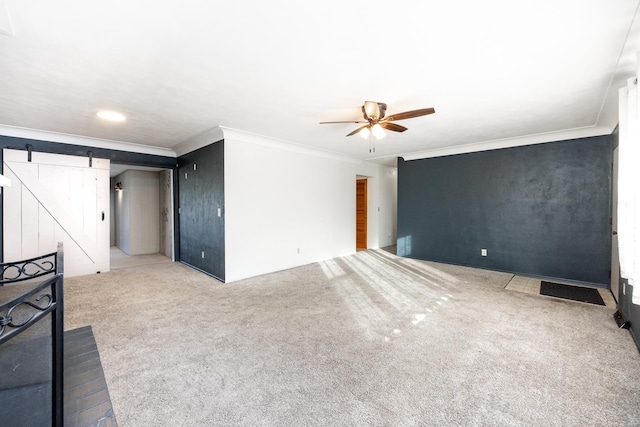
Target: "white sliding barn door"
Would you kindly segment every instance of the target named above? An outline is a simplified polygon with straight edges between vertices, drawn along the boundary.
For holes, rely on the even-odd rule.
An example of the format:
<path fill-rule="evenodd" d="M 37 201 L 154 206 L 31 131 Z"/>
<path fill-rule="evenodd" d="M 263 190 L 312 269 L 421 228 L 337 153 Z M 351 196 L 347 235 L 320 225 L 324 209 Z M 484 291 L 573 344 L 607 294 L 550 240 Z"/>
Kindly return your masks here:
<path fill-rule="evenodd" d="M 5 150 L 3 152 L 3 174 L 11 179 L 12 187 L 3 187 L 3 245 L 5 262 L 27 259 L 55 251 L 58 242 L 64 242 L 64 267 L 66 277 L 109 271 L 109 229 L 110 225 L 109 216 L 109 160 L 93 159 L 89 168 L 89 157 L 71 156 L 33 152 L 29 163 L 27 151 Z"/>

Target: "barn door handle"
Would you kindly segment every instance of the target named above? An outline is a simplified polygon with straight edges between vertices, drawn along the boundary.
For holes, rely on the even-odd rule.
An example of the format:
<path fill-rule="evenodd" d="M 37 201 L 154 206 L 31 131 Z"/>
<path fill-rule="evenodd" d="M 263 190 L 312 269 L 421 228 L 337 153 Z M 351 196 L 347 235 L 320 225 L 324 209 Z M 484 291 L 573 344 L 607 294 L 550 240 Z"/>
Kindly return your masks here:
<path fill-rule="evenodd" d="M 106 220 L 105 219 L 105 214 L 103 210 L 101 214 L 102 221 Z"/>

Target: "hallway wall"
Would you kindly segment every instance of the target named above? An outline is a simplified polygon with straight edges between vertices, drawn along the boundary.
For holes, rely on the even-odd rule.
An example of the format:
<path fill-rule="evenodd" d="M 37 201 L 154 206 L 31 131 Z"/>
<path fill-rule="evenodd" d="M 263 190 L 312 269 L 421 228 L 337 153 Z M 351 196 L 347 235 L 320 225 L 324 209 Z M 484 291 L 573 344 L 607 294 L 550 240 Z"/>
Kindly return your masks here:
<path fill-rule="evenodd" d="M 116 246 L 129 255 L 137 255 L 158 253 L 160 249 L 160 195 L 159 173 L 154 172 L 135 170 L 128 170 L 114 178 L 116 182 L 121 182 L 123 189 L 115 193 L 115 206 L 116 218 L 115 222 L 116 236 Z"/>

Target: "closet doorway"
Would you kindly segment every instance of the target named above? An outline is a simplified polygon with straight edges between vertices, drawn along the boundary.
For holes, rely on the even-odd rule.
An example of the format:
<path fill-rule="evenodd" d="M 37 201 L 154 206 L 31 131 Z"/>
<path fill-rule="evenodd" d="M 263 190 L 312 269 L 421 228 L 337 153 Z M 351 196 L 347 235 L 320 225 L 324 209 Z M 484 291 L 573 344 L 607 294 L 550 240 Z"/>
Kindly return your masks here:
<path fill-rule="evenodd" d="M 139 167 L 112 163 L 110 171 L 111 212 L 110 235 L 112 269 L 128 266 L 170 261 L 174 260 L 173 179 L 172 170 L 148 167 Z"/>

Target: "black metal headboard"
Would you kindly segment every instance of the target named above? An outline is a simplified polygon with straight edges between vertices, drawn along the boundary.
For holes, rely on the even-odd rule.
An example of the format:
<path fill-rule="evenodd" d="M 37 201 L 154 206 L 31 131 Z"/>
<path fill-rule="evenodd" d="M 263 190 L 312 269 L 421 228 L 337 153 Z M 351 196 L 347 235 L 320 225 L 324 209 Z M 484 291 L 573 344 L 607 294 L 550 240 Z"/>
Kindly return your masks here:
<path fill-rule="evenodd" d="M 34 384 L 48 384 L 40 387 L 48 389 L 40 394 L 51 397 L 51 410 L 46 413 L 51 415 L 51 426 L 63 426 L 63 335 L 64 331 L 63 318 L 63 245 L 59 242 L 57 252 L 24 261 L 1 264 L 2 268 L 2 279 L 0 285 L 15 283 L 17 285 L 4 287 L 2 293 L 14 297 L 8 301 L 0 301 L 0 356 L 0 370 L 6 370 L 8 365 L 13 368 L 0 373 L 3 388 L 14 390 L 17 399 L 5 401 L 0 410 L 0 425 L 8 419 L 16 425 L 23 425 L 23 420 L 12 419 L 26 413 L 27 423 L 34 421 L 31 409 L 22 397 L 37 397 L 38 393 L 32 392 Z M 30 360 L 44 363 L 46 376 L 26 366 Z M 48 274 L 53 275 L 38 284 L 24 283 L 25 280 L 37 278 Z M 35 333 L 20 335 L 32 326 Z M 48 319 L 50 323 L 50 335 L 47 331 L 48 327 L 47 322 L 37 323 L 44 319 Z M 10 399 L 10 394 L 5 390 L 3 399 Z M 44 329 L 46 337 L 41 336 Z"/>
<path fill-rule="evenodd" d="M 0 264 L 0 286 L 7 284 L 19 282 L 44 276 L 50 274 L 56 274 L 56 269 L 57 263 L 56 258 L 57 252 L 48 254 L 37 257 L 19 261 L 3 263 Z"/>

